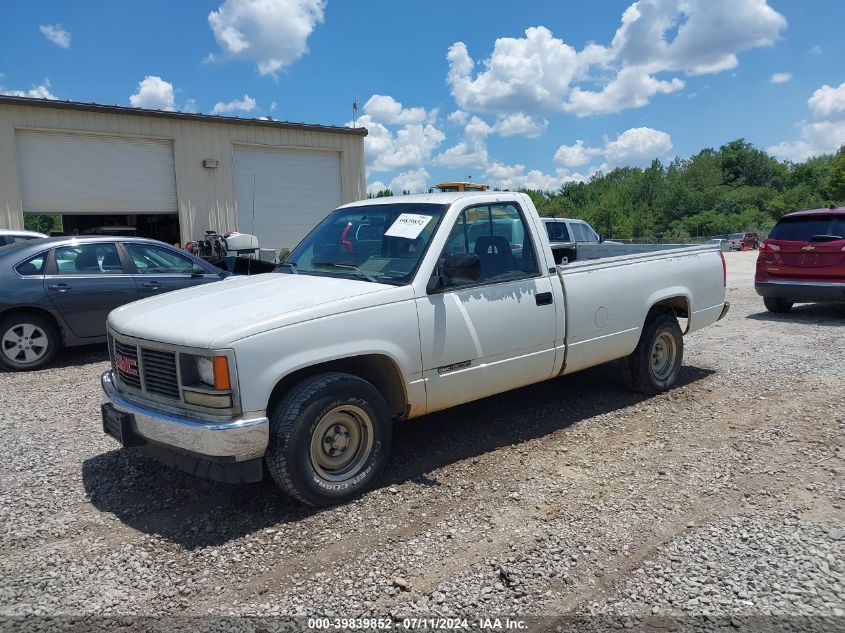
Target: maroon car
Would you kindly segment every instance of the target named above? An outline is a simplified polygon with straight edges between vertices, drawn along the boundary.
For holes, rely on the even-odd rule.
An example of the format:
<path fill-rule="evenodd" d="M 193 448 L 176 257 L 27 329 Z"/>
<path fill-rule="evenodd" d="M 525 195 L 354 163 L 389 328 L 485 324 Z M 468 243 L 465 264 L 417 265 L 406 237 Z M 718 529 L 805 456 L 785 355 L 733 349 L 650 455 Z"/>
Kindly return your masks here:
<path fill-rule="evenodd" d="M 756 232 L 744 232 L 728 235 L 728 240 L 731 250 L 742 250 L 757 249 L 759 245 L 759 238 Z"/>
<path fill-rule="evenodd" d="M 758 294 L 764 297 L 765 306 L 772 312 L 787 312 L 795 302 L 845 302 L 845 208 L 831 208 L 796 212 L 783 216 L 760 246 L 755 277 L 755 288 Z"/>

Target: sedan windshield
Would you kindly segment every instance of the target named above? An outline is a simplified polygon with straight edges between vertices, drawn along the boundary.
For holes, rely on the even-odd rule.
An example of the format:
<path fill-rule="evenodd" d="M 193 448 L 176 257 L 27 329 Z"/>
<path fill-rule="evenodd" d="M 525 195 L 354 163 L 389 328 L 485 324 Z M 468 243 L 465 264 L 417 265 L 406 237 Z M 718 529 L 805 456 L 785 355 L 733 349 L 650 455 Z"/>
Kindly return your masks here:
<path fill-rule="evenodd" d="M 321 222 L 296 248 L 286 260 L 291 265 L 280 268 L 280 272 L 295 272 L 301 274 L 350 277 L 379 283 L 406 284 L 411 281 L 435 231 L 449 205 L 398 203 L 378 204 L 337 209 Z"/>

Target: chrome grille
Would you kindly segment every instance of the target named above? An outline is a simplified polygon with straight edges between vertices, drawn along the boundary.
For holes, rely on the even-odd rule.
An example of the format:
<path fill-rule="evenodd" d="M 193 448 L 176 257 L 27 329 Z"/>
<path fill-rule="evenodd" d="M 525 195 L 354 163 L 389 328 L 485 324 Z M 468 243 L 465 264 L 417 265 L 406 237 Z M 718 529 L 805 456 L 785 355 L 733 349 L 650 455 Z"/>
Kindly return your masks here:
<path fill-rule="evenodd" d="M 178 400 L 179 394 L 176 360 L 176 353 L 150 349 L 141 347 L 141 370 L 143 374 L 143 381 L 146 392 Z"/>
<path fill-rule="evenodd" d="M 136 346 L 120 342 L 109 336 L 110 342 L 110 354 L 113 370 L 117 375 L 120 381 L 126 385 L 137 389 L 141 389 L 141 383 L 140 374 L 138 370 L 138 351 Z M 120 356 L 134 363 L 135 372 L 133 376 L 130 368 L 124 364 L 120 366 L 115 357 Z"/>

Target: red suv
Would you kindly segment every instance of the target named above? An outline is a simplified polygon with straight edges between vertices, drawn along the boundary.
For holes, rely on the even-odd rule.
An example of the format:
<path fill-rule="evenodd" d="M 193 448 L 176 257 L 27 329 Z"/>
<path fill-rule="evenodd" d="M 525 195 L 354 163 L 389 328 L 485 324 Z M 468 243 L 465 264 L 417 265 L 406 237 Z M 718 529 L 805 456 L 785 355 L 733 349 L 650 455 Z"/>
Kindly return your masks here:
<path fill-rule="evenodd" d="M 755 277 L 755 288 L 758 294 L 764 297 L 765 306 L 772 312 L 787 312 L 795 302 L 845 302 L 845 208 L 832 208 L 803 211 L 784 215 L 760 245 Z"/>
<path fill-rule="evenodd" d="M 749 232 L 743 233 L 736 233 L 728 236 L 728 240 L 731 250 L 757 249 L 759 245 L 759 239 L 757 233 Z"/>

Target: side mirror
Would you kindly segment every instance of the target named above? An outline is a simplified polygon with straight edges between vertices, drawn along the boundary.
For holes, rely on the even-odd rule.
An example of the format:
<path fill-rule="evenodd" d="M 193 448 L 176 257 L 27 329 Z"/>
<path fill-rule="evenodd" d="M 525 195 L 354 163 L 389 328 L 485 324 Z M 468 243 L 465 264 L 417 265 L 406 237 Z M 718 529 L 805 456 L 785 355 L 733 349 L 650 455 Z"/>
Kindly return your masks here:
<path fill-rule="evenodd" d="M 203 275 L 207 273 L 207 272 L 203 267 L 198 264 L 194 263 L 192 267 L 191 277 L 198 277 Z"/>
<path fill-rule="evenodd" d="M 598 238 L 598 242 L 600 243 L 604 242 L 605 238 L 602 234 L 598 234 L 597 236 Z"/>
<path fill-rule="evenodd" d="M 443 291 L 444 283 L 443 278 L 439 274 L 435 274 L 430 277 L 427 283 L 426 290 L 427 294 L 437 294 Z"/>

